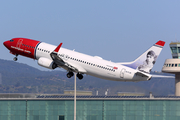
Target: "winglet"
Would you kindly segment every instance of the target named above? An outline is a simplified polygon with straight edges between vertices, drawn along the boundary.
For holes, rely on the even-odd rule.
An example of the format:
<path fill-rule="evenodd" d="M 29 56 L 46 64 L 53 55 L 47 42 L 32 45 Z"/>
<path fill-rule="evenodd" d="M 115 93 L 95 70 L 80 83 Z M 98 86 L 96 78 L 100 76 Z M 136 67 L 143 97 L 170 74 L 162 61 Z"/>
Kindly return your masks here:
<path fill-rule="evenodd" d="M 58 52 L 62 45 L 62 43 L 60 43 L 54 51 L 54 52 Z"/>
<path fill-rule="evenodd" d="M 154 45 L 162 46 L 163 47 L 165 43 L 165 42 L 160 40 Z"/>

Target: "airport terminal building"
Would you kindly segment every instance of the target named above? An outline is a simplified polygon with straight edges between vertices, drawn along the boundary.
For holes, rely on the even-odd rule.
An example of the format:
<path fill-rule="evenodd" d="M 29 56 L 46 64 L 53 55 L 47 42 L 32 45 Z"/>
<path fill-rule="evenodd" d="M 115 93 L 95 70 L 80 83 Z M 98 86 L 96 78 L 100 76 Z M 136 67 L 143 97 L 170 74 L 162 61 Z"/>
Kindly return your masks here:
<path fill-rule="evenodd" d="M 153 96 L 77 96 L 76 120 L 81 120 L 180 120 L 180 97 L 176 96 L 167 97 Z M 51 95 L 24 95 L 18 94 L 20 95 L 12 96 L 8 94 L 0 97 L 0 120 L 74 120 L 74 96 L 69 96 L 61 95 L 63 96 Z"/>

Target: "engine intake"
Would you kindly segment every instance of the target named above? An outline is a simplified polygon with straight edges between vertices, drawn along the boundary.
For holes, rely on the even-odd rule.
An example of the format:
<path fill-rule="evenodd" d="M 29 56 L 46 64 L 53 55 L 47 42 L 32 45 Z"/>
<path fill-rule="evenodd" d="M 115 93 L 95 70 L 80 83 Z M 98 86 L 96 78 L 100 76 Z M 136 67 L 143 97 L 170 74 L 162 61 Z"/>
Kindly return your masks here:
<path fill-rule="evenodd" d="M 46 68 L 51 69 L 55 69 L 57 66 L 56 62 L 55 64 L 54 61 L 47 58 L 42 57 L 38 59 L 38 65 L 39 65 Z"/>

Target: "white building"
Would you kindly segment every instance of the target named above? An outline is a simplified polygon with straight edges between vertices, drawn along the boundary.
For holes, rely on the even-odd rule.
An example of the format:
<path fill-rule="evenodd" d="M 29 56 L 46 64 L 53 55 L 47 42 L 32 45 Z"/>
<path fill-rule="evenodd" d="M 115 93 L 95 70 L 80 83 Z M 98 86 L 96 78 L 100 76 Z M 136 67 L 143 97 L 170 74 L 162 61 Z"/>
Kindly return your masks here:
<path fill-rule="evenodd" d="M 175 94 L 176 96 L 180 96 L 180 42 L 171 42 L 170 45 L 170 47 L 172 55 L 172 59 L 166 59 L 166 60 L 162 69 L 162 72 L 168 73 L 175 74 Z"/>

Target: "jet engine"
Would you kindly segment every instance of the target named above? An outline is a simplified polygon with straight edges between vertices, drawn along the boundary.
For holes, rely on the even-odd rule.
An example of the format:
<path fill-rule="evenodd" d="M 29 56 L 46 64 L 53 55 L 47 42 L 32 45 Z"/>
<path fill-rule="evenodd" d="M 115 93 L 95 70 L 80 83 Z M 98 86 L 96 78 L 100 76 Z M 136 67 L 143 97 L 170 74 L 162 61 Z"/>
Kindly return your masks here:
<path fill-rule="evenodd" d="M 58 65 L 54 63 L 54 61 L 47 58 L 42 57 L 38 59 L 38 65 L 39 65 L 43 67 L 45 67 L 49 69 L 55 69 L 57 66 Z"/>

